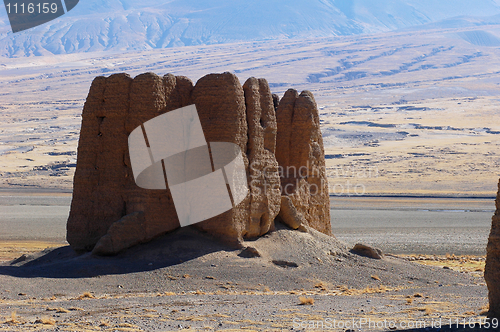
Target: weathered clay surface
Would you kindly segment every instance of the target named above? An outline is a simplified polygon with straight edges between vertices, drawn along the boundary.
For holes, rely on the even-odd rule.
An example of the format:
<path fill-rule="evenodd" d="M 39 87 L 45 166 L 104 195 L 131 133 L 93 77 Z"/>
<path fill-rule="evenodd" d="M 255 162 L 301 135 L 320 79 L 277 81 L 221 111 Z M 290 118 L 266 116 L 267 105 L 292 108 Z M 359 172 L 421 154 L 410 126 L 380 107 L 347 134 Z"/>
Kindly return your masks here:
<path fill-rule="evenodd" d="M 305 219 L 303 215 L 299 212 L 297 210 L 295 206 L 289 196 L 282 195 L 281 198 L 281 205 L 279 215 L 280 220 L 291 228 L 294 229 L 298 229 L 301 225 L 305 223 Z"/>
<path fill-rule="evenodd" d="M 489 293 L 489 312 L 488 317 L 500 319 L 500 183 L 499 181 L 497 197 L 495 201 L 496 207 L 496 211 L 492 219 L 492 225 L 487 246 L 487 255 L 484 275 Z"/>
<path fill-rule="evenodd" d="M 263 79 L 249 78 L 244 85 L 245 100 L 246 104 L 249 140 L 247 148 L 247 153 L 249 160 L 249 186 L 251 191 L 249 213 L 249 223 L 246 232 L 246 237 L 256 237 L 264 234 L 273 229 L 275 217 L 279 214 L 281 201 L 280 194 L 280 181 L 278 172 L 278 164 L 275 157 L 277 125 L 272 95 L 267 82 Z"/>
<path fill-rule="evenodd" d="M 289 89 L 279 103 L 277 110 L 277 120 L 278 126 L 276 156 L 282 174 L 281 179 L 282 195 L 288 196 L 298 212 L 304 217 L 307 225 L 331 236 L 330 212 L 329 207 L 329 195 L 326 174 L 323 141 L 319 121 L 317 106 L 311 92 L 305 91 L 299 95 L 295 90 Z"/>
<path fill-rule="evenodd" d="M 207 142 L 231 142 L 239 145 L 243 152 L 245 165 L 249 165 L 246 155 L 248 140 L 248 129 L 246 115 L 245 101 L 243 89 L 237 77 L 229 73 L 222 74 L 210 74 L 203 77 L 198 81 L 193 91 L 191 100 L 196 106 Z M 208 232 L 225 241 L 237 244 L 241 239 L 247 226 L 248 220 L 250 199 L 248 195 L 238 206 L 220 215 L 196 224 L 199 228 Z"/>
<path fill-rule="evenodd" d="M 185 77 L 169 75 L 159 77 L 151 72 L 132 78 L 125 74 L 116 74 L 107 78 L 99 77 L 94 80 L 84 107 L 71 210 L 67 225 L 67 240 L 76 251 L 92 251 L 99 254 L 112 254 L 135 244 L 147 241 L 180 226 L 169 190 L 149 190 L 138 187 L 134 182 L 128 152 L 128 136 L 132 130 L 158 115 L 192 104 L 196 105 L 207 142 L 231 142 L 239 145 L 243 152 L 250 192 L 247 198 L 230 211 L 196 224 L 200 228 L 225 241 L 238 245 L 242 239 L 261 236 L 274 228 L 274 222 L 284 202 L 287 210 L 282 213 L 282 220 L 294 228 L 299 221 L 330 235 L 329 203 L 324 174 L 324 155 L 317 109 L 311 93 L 305 92 L 300 95 L 290 89 L 280 103 L 278 97 L 271 94 L 268 84 L 264 79 L 250 78 L 242 87 L 237 77 L 229 73 L 208 75 L 200 79 L 195 86 Z M 317 177 L 303 176 L 280 178 L 278 162 L 286 166 L 304 166 L 311 170 L 321 167 Z M 294 183 L 292 193 L 283 200 L 280 185 Z M 311 184 L 319 185 L 318 195 L 311 195 Z M 282 133 L 280 138 L 280 109 L 282 114 Z"/>
<path fill-rule="evenodd" d="M 71 209 L 67 225 L 67 240 L 76 251 L 91 251 L 101 237 L 105 235 L 112 224 L 128 214 L 139 211 L 144 213 L 145 240 L 149 240 L 158 235 L 174 229 L 179 226 L 172 198 L 168 190 L 146 190 L 135 185 L 128 155 L 128 136 L 132 130 L 146 121 L 168 111 L 189 105 L 192 84 L 187 78 L 168 75 L 163 78 L 151 73 L 140 75 L 133 79 L 125 74 L 116 74 L 107 78 L 97 77 L 93 82 L 83 110 L 81 131 L 78 150 L 77 168 L 75 174 Z"/>
<path fill-rule="evenodd" d="M 93 249 L 91 253 L 102 255 L 112 255 L 118 253 L 123 250 L 130 247 L 145 241 L 147 238 L 144 221 L 144 213 L 141 211 L 129 214 L 123 217 L 119 220 L 113 223 L 108 230 L 106 235 L 102 236 Z"/>

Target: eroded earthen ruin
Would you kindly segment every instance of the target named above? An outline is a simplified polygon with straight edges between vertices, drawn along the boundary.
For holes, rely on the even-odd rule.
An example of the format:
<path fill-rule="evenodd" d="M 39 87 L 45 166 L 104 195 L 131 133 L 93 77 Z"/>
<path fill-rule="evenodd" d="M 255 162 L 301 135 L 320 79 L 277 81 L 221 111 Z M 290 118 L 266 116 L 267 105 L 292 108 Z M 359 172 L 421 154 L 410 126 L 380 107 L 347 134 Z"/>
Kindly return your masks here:
<path fill-rule="evenodd" d="M 245 238 L 255 238 L 273 230 L 275 221 L 279 220 L 295 229 L 305 224 L 331 236 L 328 192 L 323 145 L 317 107 L 312 93 L 305 91 L 299 95 L 296 90 L 288 90 L 280 101 L 271 92 L 265 79 L 249 78 L 242 86 L 236 76 L 230 73 L 206 75 L 194 85 L 188 78 L 169 74 L 161 77 L 150 72 L 132 78 L 126 74 L 116 74 L 109 77 L 97 77 L 93 82 L 83 110 L 72 204 L 67 226 L 67 240 L 75 251 L 92 251 L 98 254 L 113 254 L 136 244 L 145 242 L 180 227 L 170 190 L 144 190 L 135 184 L 128 150 L 128 135 L 136 128 L 156 116 L 195 103 L 207 142 L 229 142 L 237 144 L 243 153 L 250 192 L 243 201 L 234 208 L 220 215 L 198 223 L 195 226 L 226 242 L 237 245 Z"/>
<path fill-rule="evenodd" d="M 495 201 L 496 209 L 495 213 L 492 218 L 492 225 L 487 246 L 487 255 L 484 276 L 489 292 L 489 310 L 488 317 L 500 319 L 500 183 L 499 181 L 497 196 Z"/>

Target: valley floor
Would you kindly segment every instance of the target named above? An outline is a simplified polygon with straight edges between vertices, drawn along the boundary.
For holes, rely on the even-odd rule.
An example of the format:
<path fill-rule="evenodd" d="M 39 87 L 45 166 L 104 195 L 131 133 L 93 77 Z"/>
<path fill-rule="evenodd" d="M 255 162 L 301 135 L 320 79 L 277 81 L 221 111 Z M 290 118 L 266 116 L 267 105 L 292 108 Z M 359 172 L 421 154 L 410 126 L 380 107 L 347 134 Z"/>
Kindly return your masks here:
<path fill-rule="evenodd" d="M 88 254 L 78 256 L 68 246 L 51 249 L 0 265 L 0 318 L 0 328 L 4 331 L 153 331 L 203 330 L 232 331 L 243 330 L 258 331 L 325 330 L 344 331 L 352 328 L 363 331 L 437 327 L 437 321 L 444 326 L 472 322 L 484 324 L 487 307 L 487 292 L 482 275 L 481 260 L 470 257 L 463 270 L 459 260 L 444 257 L 440 260 L 387 255 L 381 261 L 355 255 L 341 242 L 310 229 L 305 233 L 281 227 L 275 232 L 255 241 L 248 241 L 246 245 L 256 248 L 262 257 L 246 258 L 238 256 L 241 252 L 221 245 L 193 229 L 188 227 L 114 257 L 94 257 Z M 429 266 L 416 263 L 421 262 L 435 262 Z"/>

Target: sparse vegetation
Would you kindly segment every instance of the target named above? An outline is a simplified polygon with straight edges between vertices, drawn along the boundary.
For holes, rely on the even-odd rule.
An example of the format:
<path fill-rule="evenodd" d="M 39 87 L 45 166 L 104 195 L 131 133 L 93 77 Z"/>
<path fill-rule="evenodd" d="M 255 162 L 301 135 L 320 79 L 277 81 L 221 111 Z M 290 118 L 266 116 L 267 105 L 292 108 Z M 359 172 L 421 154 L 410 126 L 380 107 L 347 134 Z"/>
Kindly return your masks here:
<path fill-rule="evenodd" d="M 485 262 L 485 256 L 481 256 L 465 255 L 457 256 L 449 253 L 443 256 L 435 255 L 402 255 L 400 256 L 410 261 L 414 261 L 420 264 L 432 266 L 442 267 L 448 269 L 452 269 L 464 272 L 472 273 L 477 275 L 478 273 L 481 274 L 484 272 Z"/>
<path fill-rule="evenodd" d="M 363 289 L 359 289 L 349 288 L 346 286 L 337 286 L 337 289 L 340 293 L 340 295 L 352 296 L 357 295 L 365 294 L 384 293 L 394 289 L 389 288 L 384 285 L 380 285 L 377 287 L 372 287 L 368 286 Z"/>
<path fill-rule="evenodd" d="M 321 281 L 320 281 L 316 283 L 315 282 L 314 288 L 319 289 L 323 291 L 326 291 L 327 289 L 326 285 Z"/>
<path fill-rule="evenodd" d="M 480 312 L 479 315 L 484 316 L 486 316 L 489 312 L 489 304 L 488 304 L 486 305 L 485 305 L 480 308 Z"/>
<path fill-rule="evenodd" d="M 87 299 L 94 299 L 95 297 L 94 295 L 89 292 L 85 292 L 77 298 L 78 300 Z"/>
<path fill-rule="evenodd" d="M 76 307 L 70 307 L 69 310 L 72 311 L 84 311 L 84 309 Z"/>
<path fill-rule="evenodd" d="M 299 304 L 302 305 L 313 305 L 315 301 L 313 298 L 309 298 L 301 296 L 300 298 L 299 296 Z"/>
<path fill-rule="evenodd" d="M 18 324 L 21 322 L 17 319 L 17 315 L 15 311 L 14 310 L 11 314 L 10 318 L 7 318 L 5 322 L 7 324 L 11 324 L 13 325 Z"/>
<path fill-rule="evenodd" d="M 56 322 L 53 318 L 47 317 L 43 317 L 38 319 L 33 323 L 37 324 L 50 325 L 55 325 L 56 323 Z"/>
<path fill-rule="evenodd" d="M 137 328 L 137 326 L 129 323 L 121 323 L 117 326 L 119 327 L 130 328 Z"/>

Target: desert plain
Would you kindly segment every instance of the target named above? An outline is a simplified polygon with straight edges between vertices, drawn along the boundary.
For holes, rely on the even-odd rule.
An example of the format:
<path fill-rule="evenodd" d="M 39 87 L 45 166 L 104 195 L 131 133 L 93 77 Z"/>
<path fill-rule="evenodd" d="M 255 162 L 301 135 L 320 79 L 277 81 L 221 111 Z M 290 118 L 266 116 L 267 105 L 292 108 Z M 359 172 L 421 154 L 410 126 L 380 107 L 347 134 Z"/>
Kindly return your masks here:
<path fill-rule="evenodd" d="M 481 39 L 477 28 L 427 28 L 370 36 L 324 38 L 187 47 L 119 54 L 91 53 L 1 60 L 0 93 L 0 206 L 1 216 L 0 251 L 0 329 L 7 331 L 170 331 L 182 329 L 201 330 L 321 330 L 328 317 L 344 323 L 332 330 L 358 329 L 344 324 L 363 319 L 375 322 L 394 321 L 398 330 L 437 327 L 437 323 L 485 322 L 487 292 L 483 277 L 485 249 L 499 175 L 500 125 L 495 120 L 498 114 L 500 60 L 498 48 Z M 278 225 L 275 232 L 244 245 L 257 249 L 261 257 L 248 257 L 244 251 L 226 247 L 191 228 L 179 230 L 114 257 L 99 258 L 74 253 L 64 242 L 65 224 L 69 206 L 83 104 L 93 77 L 126 71 L 132 76 L 148 71 L 184 75 L 195 81 L 207 73 L 233 71 L 242 81 L 251 76 L 267 78 L 273 92 L 281 96 L 289 88 L 313 91 L 319 108 L 330 186 L 333 239 L 309 229 L 303 233 Z M 385 259 L 375 261 L 349 251 L 357 241 L 383 248 Z M 385 330 L 387 326 L 364 326 L 360 330 Z M 497 25 L 479 28 L 495 32 Z"/>

